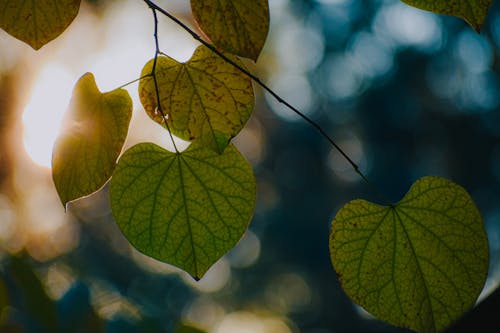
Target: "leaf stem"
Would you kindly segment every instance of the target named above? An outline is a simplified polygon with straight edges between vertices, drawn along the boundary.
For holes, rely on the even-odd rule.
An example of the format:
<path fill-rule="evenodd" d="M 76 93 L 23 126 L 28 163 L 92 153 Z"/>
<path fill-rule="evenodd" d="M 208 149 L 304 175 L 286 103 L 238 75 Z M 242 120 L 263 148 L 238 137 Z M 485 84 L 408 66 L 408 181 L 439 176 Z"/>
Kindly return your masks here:
<path fill-rule="evenodd" d="M 284 105 L 300 117 L 319 132 L 319 134 L 329 142 L 343 157 L 352 167 L 354 170 L 370 187 L 381 199 L 387 203 L 390 202 L 382 193 L 367 177 L 360 169 L 359 167 L 348 155 L 325 131 L 319 124 L 296 108 L 276 93 L 259 78 L 241 66 L 221 52 L 215 46 L 204 40 L 204 39 L 176 17 L 150 0 L 143 0 L 154 12 L 158 11 L 159 12 L 167 17 L 187 32 L 196 40 L 205 46 L 222 59 L 233 66 L 245 75 L 250 78 L 280 103 Z M 156 42 L 158 41 L 155 33 Z M 159 52 L 157 48 L 157 53 Z"/>
<path fill-rule="evenodd" d="M 125 86 L 127 86 L 139 81 L 147 77 L 151 76 L 151 74 L 147 74 L 142 76 L 141 77 L 128 82 L 114 89 L 117 90 L 127 87 Z"/>
<path fill-rule="evenodd" d="M 156 97 L 157 101 L 157 109 L 162 117 L 168 132 L 169 132 L 170 137 L 176 153 L 179 154 L 179 151 L 176 144 L 168 123 L 168 119 L 162 108 L 159 90 L 159 87 L 156 74 L 156 69 L 158 56 L 161 52 L 159 47 L 158 30 L 158 22 L 157 9 L 151 6 L 149 6 L 152 11 L 154 19 L 154 28 L 155 50 L 155 54 L 152 68 L 150 76 L 152 75 L 155 88 Z"/>

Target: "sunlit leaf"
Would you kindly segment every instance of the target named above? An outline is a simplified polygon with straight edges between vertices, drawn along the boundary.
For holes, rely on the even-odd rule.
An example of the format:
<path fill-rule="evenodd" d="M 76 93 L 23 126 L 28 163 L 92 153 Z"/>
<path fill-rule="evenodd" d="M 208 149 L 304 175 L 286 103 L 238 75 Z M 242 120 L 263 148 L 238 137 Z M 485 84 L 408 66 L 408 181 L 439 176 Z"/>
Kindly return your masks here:
<path fill-rule="evenodd" d="M 390 323 L 423 332 L 438 332 L 450 324 L 474 304 L 484 284 L 488 268 L 488 248 L 487 239 L 481 216 L 471 198 L 464 189 L 448 180 L 437 177 L 426 177 L 417 181 L 402 200 L 394 206 L 385 207 L 362 200 L 354 200 L 343 207 L 337 214 L 333 222 L 330 238 L 331 259 L 344 290 L 357 303 L 377 317 Z"/>
<path fill-rule="evenodd" d="M 111 207 L 115 220 L 127 239 L 140 251 L 147 255 L 182 268 L 197 279 L 201 278 L 209 267 L 237 243 L 244 233 L 252 217 L 255 202 L 256 186 L 251 167 L 232 144 L 220 155 L 207 148 L 192 145 L 183 153 L 173 153 L 151 143 L 142 143 L 131 148 L 121 157 L 110 184 Z"/>
<path fill-rule="evenodd" d="M 269 29 L 269 15 L 268 0 L 191 0 L 191 6 L 194 17 L 204 32 L 216 46 L 230 53 L 249 58 L 256 61 L 264 45 Z"/>
<path fill-rule="evenodd" d="M 250 116 L 254 106 L 254 95 L 251 80 L 245 76 L 231 65 L 212 53 L 207 47 L 199 46 L 189 61 L 185 63 L 180 63 L 170 57 L 164 56 L 158 57 L 155 71 L 159 88 L 160 101 L 163 112 L 168 118 L 168 128 L 176 135 L 185 140 L 200 140 L 207 146 L 218 152 L 222 152 L 229 142 L 243 127 Z M 161 112 L 157 109 L 157 97 L 153 77 L 146 77 L 140 81 L 139 88 L 140 99 L 148 115 L 158 123 L 165 125 Z M 152 73 L 154 59 L 147 63 L 142 72 L 143 76 Z"/>
<path fill-rule="evenodd" d="M 436 13 L 455 16 L 463 19 L 478 32 L 479 32 L 487 16 L 492 0 L 463 0 L 459 1 L 455 0 L 401 0 L 409 5 Z"/>
<path fill-rule="evenodd" d="M 94 77 L 90 72 L 80 78 L 75 87 L 65 123 L 61 133 L 55 144 L 52 159 L 52 173 L 54 182 L 61 201 L 65 205 L 70 201 L 90 194 L 102 187 L 112 174 L 127 134 L 132 111 L 132 101 L 127 91 L 122 89 L 116 90 L 106 93 L 101 93 L 97 88 Z"/>
<path fill-rule="evenodd" d="M 80 5 L 81 0 L 38 0 L 34 1 L 12 0 L 0 0 L 0 27 L 8 33 L 16 38 L 25 42 L 36 50 L 40 48 L 63 33 L 77 15 Z"/>

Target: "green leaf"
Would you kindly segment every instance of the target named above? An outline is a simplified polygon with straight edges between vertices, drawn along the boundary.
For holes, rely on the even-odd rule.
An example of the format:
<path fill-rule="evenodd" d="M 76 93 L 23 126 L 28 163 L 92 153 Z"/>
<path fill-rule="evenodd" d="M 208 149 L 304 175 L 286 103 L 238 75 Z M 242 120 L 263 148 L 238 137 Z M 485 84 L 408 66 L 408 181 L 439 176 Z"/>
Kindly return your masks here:
<path fill-rule="evenodd" d="M 455 0 L 400 0 L 405 3 L 414 7 L 440 14 L 452 15 L 463 19 L 478 32 L 479 32 L 487 16 L 492 0 L 463 0 L 459 1 Z"/>
<path fill-rule="evenodd" d="M 255 203 L 256 185 L 251 167 L 231 143 L 221 156 L 209 149 L 192 144 L 188 149 L 181 153 L 173 153 L 151 143 L 143 143 L 130 148 L 121 158 L 111 180 L 110 191 L 112 213 L 118 225 L 127 239 L 141 252 L 147 255 L 182 268 L 196 279 L 200 279 L 209 267 L 237 243 L 244 233 L 252 217 Z"/>
<path fill-rule="evenodd" d="M 37 50 L 64 32 L 76 16 L 79 10 L 81 0 L 38 0 L 34 1 L 8 0 L 0 0 L 0 27 L 14 37 L 27 43 L 33 48 Z"/>
<path fill-rule="evenodd" d="M 180 63 L 170 57 L 164 56 L 158 57 L 155 70 L 159 91 L 162 113 L 157 109 L 157 96 L 154 81 L 151 76 L 141 80 L 139 86 L 139 93 L 141 102 L 149 116 L 158 123 L 165 126 L 162 111 L 168 118 L 168 128 L 177 136 L 188 141 L 201 140 L 203 144 L 221 153 L 231 140 L 243 127 L 250 116 L 254 106 L 254 95 L 251 80 L 231 65 L 227 63 L 204 46 L 199 46 L 189 61 L 185 63 Z M 143 76 L 152 73 L 154 59 L 146 64 L 142 72 Z M 234 61 L 243 66 L 235 57 Z"/>
<path fill-rule="evenodd" d="M 65 205 L 70 201 L 90 194 L 102 187 L 111 176 L 124 143 L 127 134 L 132 112 L 132 101 L 127 91 L 122 89 L 115 90 L 107 93 L 101 93 L 97 88 L 94 77 L 91 73 L 87 73 L 80 78 L 75 87 L 72 98 L 62 131 L 54 146 L 52 161 L 52 176 L 61 201 Z"/>
<path fill-rule="evenodd" d="M 191 0 L 191 6 L 193 15 L 203 31 L 211 40 L 216 46 L 230 53 L 252 59 L 256 61 L 265 43 L 269 29 L 269 11 L 268 0 Z"/>
<path fill-rule="evenodd" d="M 409 328 L 421 332 L 439 332 L 473 306 L 483 286 L 488 269 L 489 256 L 487 238 L 479 211 L 466 191 L 461 187 L 448 180 L 437 177 L 424 177 L 416 182 L 402 200 L 395 205 L 387 207 L 378 205 L 362 200 L 354 200 L 343 207 L 337 214 L 333 222 L 330 238 L 331 259 L 343 288 L 353 300 L 377 317 L 395 325 Z"/>

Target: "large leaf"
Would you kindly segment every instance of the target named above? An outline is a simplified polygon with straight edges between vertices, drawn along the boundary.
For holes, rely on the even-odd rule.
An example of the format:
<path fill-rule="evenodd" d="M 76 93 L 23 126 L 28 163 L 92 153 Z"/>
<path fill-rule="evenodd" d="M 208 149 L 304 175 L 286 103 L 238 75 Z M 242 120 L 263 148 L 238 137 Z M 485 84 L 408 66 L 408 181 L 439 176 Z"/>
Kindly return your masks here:
<path fill-rule="evenodd" d="M 0 0 L 0 27 L 12 36 L 25 42 L 37 50 L 64 32 L 77 15 L 80 5 L 81 0 L 39 0 L 33 1 L 11 0 Z"/>
<path fill-rule="evenodd" d="M 482 288 L 486 278 L 489 256 L 487 239 L 481 216 L 471 198 L 464 189 L 448 180 L 437 177 L 426 177 L 417 181 L 402 200 L 395 205 L 387 207 L 378 205 L 362 200 L 354 200 L 343 207 L 337 214 L 333 222 L 330 238 L 331 259 L 344 290 L 354 301 L 379 318 L 393 324 L 424 332 L 437 332 L 443 329 L 473 305 Z"/>
<path fill-rule="evenodd" d="M 245 57 L 250 58 L 256 61 L 264 45 L 269 29 L 269 15 L 268 0 L 191 0 L 191 6 L 194 17 L 204 32 L 212 41 L 216 46 L 230 53 Z"/>
<path fill-rule="evenodd" d="M 127 91 L 122 89 L 116 90 L 106 93 L 101 93 L 97 88 L 94 77 L 90 72 L 80 78 L 75 87 L 65 123 L 61 133 L 55 144 L 52 159 L 52 173 L 54 182 L 61 201 L 65 205 L 70 201 L 95 192 L 109 179 L 113 171 L 127 135 L 132 109 L 132 101 Z"/>
<path fill-rule="evenodd" d="M 181 153 L 172 153 L 151 143 L 144 143 L 135 146 L 125 152 L 121 158 L 111 180 L 110 191 L 112 213 L 118 225 L 128 240 L 140 251 L 147 255 L 182 268 L 197 279 L 201 278 L 211 265 L 236 244 L 245 232 L 252 216 L 255 202 L 256 186 L 251 167 L 233 145 L 229 145 L 221 156 L 209 149 L 192 144 L 187 150 Z"/>
<path fill-rule="evenodd" d="M 158 57 L 155 71 L 159 90 L 161 106 L 164 114 L 168 116 L 169 129 L 176 135 L 183 139 L 192 141 L 199 139 L 206 145 L 218 152 L 222 152 L 229 142 L 243 127 L 250 116 L 254 106 L 254 95 L 251 81 L 239 71 L 213 53 L 204 46 L 199 46 L 189 61 L 185 63 L 180 63 L 170 57 L 164 56 Z M 160 124 L 165 125 L 163 118 L 157 107 L 157 101 L 156 88 L 152 77 L 147 77 L 139 83 L 139 93 L 141 101 L 146 111 L 151 118 Z M 142 72 L 143 76 L 152 73 L 154 59 L 146 64 Z"/>
<path fill-rule="evenodd" d="M 479 32 L 486 18 L 490 6 L 493 0 L 459 0 L 461 1 L 453 0 L 401 0 L 409 5 L 436 13 L 455 16 L 463 19 L 478 32 Z"/>

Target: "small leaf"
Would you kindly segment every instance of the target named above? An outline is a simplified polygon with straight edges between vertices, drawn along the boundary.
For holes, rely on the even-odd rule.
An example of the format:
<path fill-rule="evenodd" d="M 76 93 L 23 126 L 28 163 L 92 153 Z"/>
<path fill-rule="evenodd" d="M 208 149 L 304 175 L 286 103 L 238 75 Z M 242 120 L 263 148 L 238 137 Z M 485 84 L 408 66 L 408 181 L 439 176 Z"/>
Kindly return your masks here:
<path fill-rule="evenodd" d="M 0 0 L 0 27 L 14 37 L 27 43 L 36 50 L 40 48 L 63 33 L 76 16 L 79 10 L 81 0 L 39 0 L 35 1 L 7 0 Z"/>
<path fill-rule="evenodd" d="M 453 0 L 401 0 L 406 4 L 425 10 L 440 14 L 450 15 L 458 17 L 463 19 L 478 32 L 479 32 L 487 16 L 492 0 L 463 0 L 459 1 Z"/>
<path fill-rule="evenodd" d="M 187 63 L 180 63 L 170 57 L 162 56 L 157 58 L 156 75 L 159 88 L 160 101 L 163 112 L 168 118 L 168 128 L 176 135 L 183 139 L 192 141 L 199 139 L 207 146 L 220 153 L 222 152 L 229 142 L 243 127 L 250 116 L 254 106 L 254 95 L 251 81 L 239 71 L 213 53 L 206 47 L 200 46 L 196 50 L 193 56 Z M 140 99 L 146 111 L 151 118 L 160 124 L 165 125 L 163 118 L 157 107 L 157 99 L 154 81 L 152 77 L 147 77 L 140 81 L 139 88 Z M 152 73 L 154 59 L 146 64 L 142 72 L 143 76 Z M 243 66 L 238 60 L 234 60 Z"/>
<path fill-rule="evenodd" d="M 122 89 L 116 90 L 106 93 L 101 93 L 97 88 L 94 77 L 90 72 L 80 78 L 74 89 L 66 120 L 61 133 L 55 144 L 52 159 L 52 176 L 61 201 L 65 205 L 71 201 L 97 191 L 111 176 L 124 143 L 127 134 L 132 112 L 132 101 L 127 91 Z"/>
<path fill-rule="evenodd" d="M 269 29 L 269 11 L 268 0 L 191 0 L 191 6 L 194 17 L 204 32 L 216 46 L 230 53 L 255 60 L 256 61 L 265 43 Z"/>
<path fill-rule="evenodd" d="M 182 268 L 197 279 L 201 278 L 208 268 L 237 243 L 246 230 L 252 216 L 255 202 L 256 186 L 251 167 L 233 145 L 229 145 L 221 156 L 209 149 L 192 144 L 187 150 L 181 153 L 172 153 L 151 143 L 143 143 L 130 148 L 121 158 L 111 180 L 110 191 L 112 213 L 118 225 L 127 239 L 141 252 L 147 255 Z"/>
<path fill-rule="evenodd" d="M 394 206 L 384 207 L 362 200 L 354 200 L 343 207 L 337 214 L 333 222 L 330 238 L 331 259 L 343 288 L 354 301 L 379 318 L 395 325 L 409 328 L 421 332 L 438 332 L 450 324 L 474 304 L 484 284 L 488 268 L 489 254 L 486 234 L 479 211 L 466 191 L 461 187 L 446 179 L 435 177 L 424 177 L 416 182 L 402 200 Z"/>

